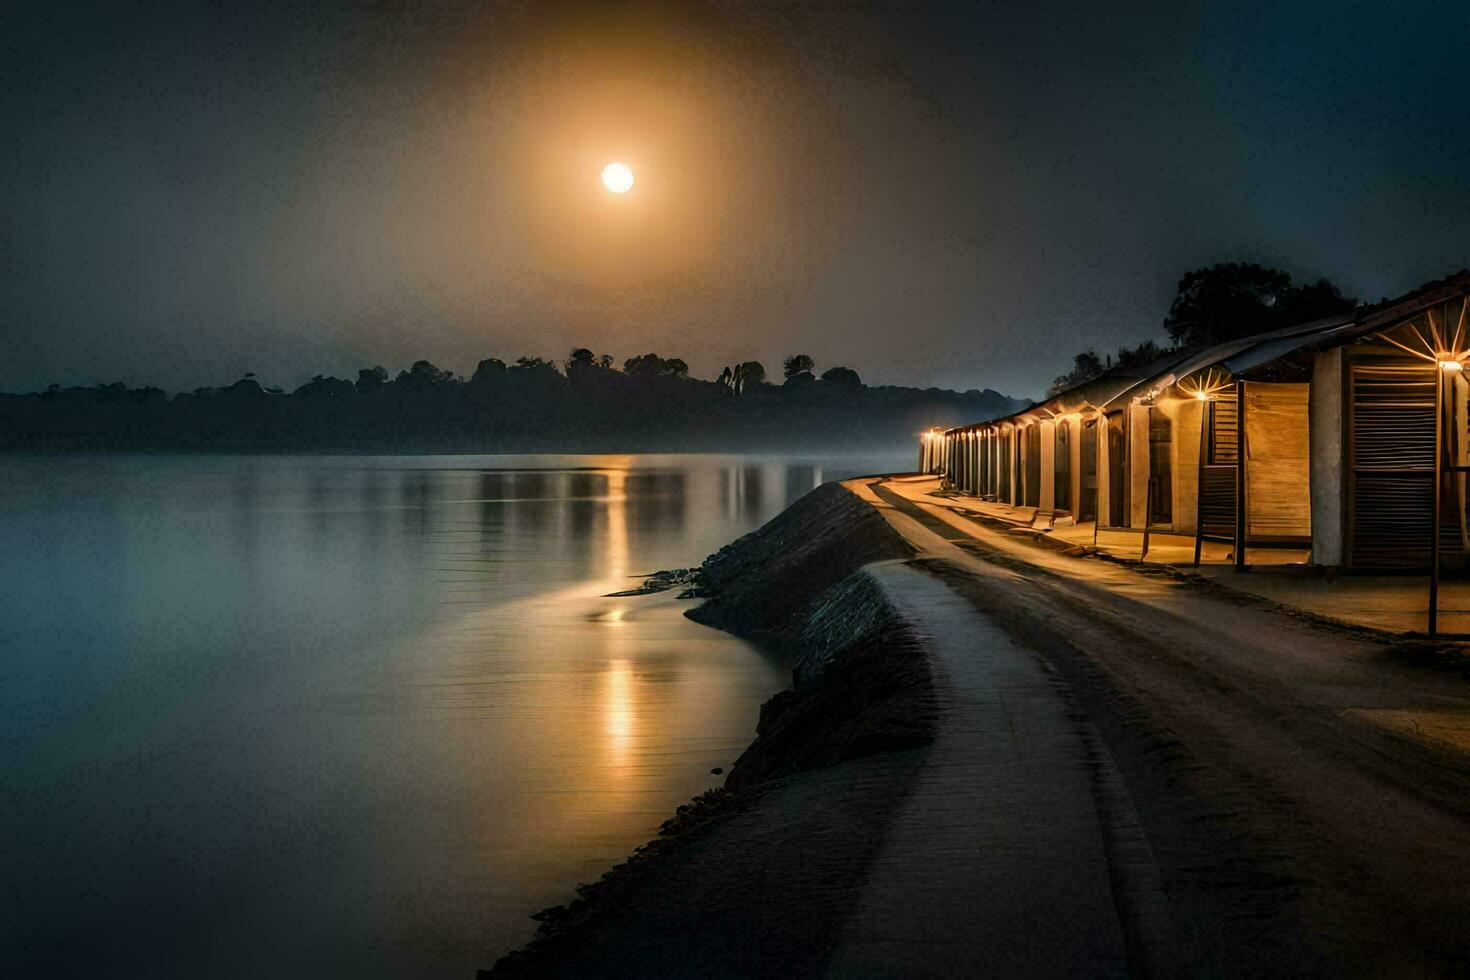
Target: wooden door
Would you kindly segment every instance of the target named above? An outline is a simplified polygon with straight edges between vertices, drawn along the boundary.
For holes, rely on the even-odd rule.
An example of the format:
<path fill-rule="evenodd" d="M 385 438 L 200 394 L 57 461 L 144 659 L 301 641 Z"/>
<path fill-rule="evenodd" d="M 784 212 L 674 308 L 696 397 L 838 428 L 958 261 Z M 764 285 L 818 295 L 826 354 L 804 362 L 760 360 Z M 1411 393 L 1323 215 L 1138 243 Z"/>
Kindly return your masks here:
<path fill-rule="evenodd" d="M 1311 537 L 1309 398 L 1309 384 L 1250 382 L 1246 390 L 1247 511 L 1247 541 L 1309 542 Z"/>
<path fill-rule="evenodd" d="M 1129 527 L 1128 468 L 1127 443 L 1125 425 L 1125 412 L 1115 412 L 1106 416 L 1107 460 L 1109 495 L 1109 508 L 1108 527 Z"/>
<path fill-rule="evenodd" d="M 1025 451 L 1024 458 L 1024 502 L 1026 506 L 1039 507 L 1040 502 L 1041 454 L 1040 424 L 1034 423 L 1026 427 L 1024 438 Z"/>
<path fill-rule="evenodd" d="M 1071 424 L 1065 420 L 1055 424 L 1054 431 L 1055 436 L 1054 449 L 1054 508 L 1058 511 L 1072 511 L 1071 490 Z"/>
<path fill-rule="evenodd" d="M 1097 519 L 1097 495 L 1099 483 L 1098 472 L 1098 437 L 1097 420 L 1086 421 L 1082 429 L 1080 450 L 1081 490 L 1078 512 L 1078 521 L 1090 521 Z"/>
<path fill-rule="evenodd" d="M 1149 434 L 1149 510 L 1148 519 L 1150 526 L 1170 526 L 1173 521 L 1172 472 L 1173 426 L 1172 421 L 1160 408 L 1151 406 L 1148 410 Z"/>

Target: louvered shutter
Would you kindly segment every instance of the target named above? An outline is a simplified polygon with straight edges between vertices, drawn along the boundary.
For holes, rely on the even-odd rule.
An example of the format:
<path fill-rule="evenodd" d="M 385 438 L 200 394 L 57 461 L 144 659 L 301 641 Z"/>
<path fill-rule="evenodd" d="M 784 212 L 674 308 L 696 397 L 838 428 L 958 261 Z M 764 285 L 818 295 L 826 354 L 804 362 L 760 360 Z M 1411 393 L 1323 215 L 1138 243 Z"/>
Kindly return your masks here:
<path fill-rule="evenodd" d="M 1206 538 L 1233 541 L 1235 536 L 1236 482 L 1238 475 L 1238 413 L 1234 388 L 1220 392 L 1209 404 L 1206 418 L 1209 426 L 1205 460 L 1200 469 L 1199 516 L 1201 535 Z"/>
<path fill-rule="evenodd" d="M 1352 527 L 1351 532 L 1351 562 L 1354 567 L 1421 568 L 1428 565 L 1431 533 L 1436 369 L 1432 364 L 1400 364 L 1392 365 L 1354 365 L 1351 374 Z"/>

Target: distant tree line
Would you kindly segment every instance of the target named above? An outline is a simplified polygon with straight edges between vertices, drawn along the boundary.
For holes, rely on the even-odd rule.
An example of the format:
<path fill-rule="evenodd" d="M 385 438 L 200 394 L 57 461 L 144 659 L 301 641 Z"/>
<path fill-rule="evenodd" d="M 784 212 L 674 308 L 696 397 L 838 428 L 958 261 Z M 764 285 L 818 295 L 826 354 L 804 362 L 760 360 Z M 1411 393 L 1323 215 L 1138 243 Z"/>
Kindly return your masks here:
<path fill-rule="evenodd" d="M 988 390 L 963 392 L 864 385 L 855 370 L 836 365 L 817 375 L 814 358 L 800 353 L 784 359 L 781 384 L 771 383 L 761 362 L 748 360 L 725 368 L 714 382 L 691 378 L 685 360 L 649 352 L 618 362 L 610 355 L 577 346 L 561 362 L 525 355 L 510 363 L 494 357 L 482 359 L 467 379 L 423 359 L 394 374 L 380 364 L 361 368 L 353 380 L 319 374 L 290 392 L 261 384 L 252 372 L 225 387 L 203 387 L 171 397 L 155 387 L 131 388 L 121 383 L 61 388 L 23 395 L 0 395 L 0 449 L 131 449 L 251 451 L 471 451 L 838 450 L 881 448 L 907 450 L 917 430 L 933 424 L 957 424 L 1005 414 L 1029 403 Z"/>
<path fill-rule="evenodd" d="M 1339 288 L 1324 277 L 1311 283 L 1295 284 L 1287 272 L 1249 263 L 1222 263 L 1186 273 L 1179 282 L 1177 293 L 1162 324 L 1171 344 L 1166 347 L 1149 338 L 1134 347 L 1120 346 L 1115 354 L 1099 355 L 1094 347 L 1075 354 L 1071 370 L 1055 378 L 1047 394 L 1053 394 L 1111 371 L 1138 372 L 1151 362 L 1186 351 L 1354 310 L 1358 300 L 1343 295 Z"/>
<path fill-rule="evenodd" d="M 1030 404 L 988 389 L 963 392 L 865 385 L 855 370 L 833 365 L 818 375 L 816 361 L 808 354 L 792 354 L 782 362 L 780 383 L 772 382 L 763 363 L 748 360 L 724 368 L 714 382 L 691 378 L 687 361 L 650 352 L 618 361 L 611 355 L 576 346 L 559 364 L 540 356 L 481 360 L 467 379 L 423 359 L 394 374 L 380 364 L 359 369 L 355 380 L 319 375 L 290 392 L 261 384 L 252 372 L 222 387 L 204 387 L 172 396 L 153 386 L 131 388 L 120 382 L 0 396 L 0 450 L 131 449 L 246 451 L 601 451 L 906 449 L 921 428 L 974 422 L 1006 414 Z M 1051 393 L 1111 371 L 1142 373 L 1161 358 L 1229 339 L 1352 310 L 1357 303 L 1326 279 L 1296 285 L 1287 273 L 1251 264 L 1225 263 L 1186 273 L 1163 324 L 1169 346 L 1151 339 L 1101 355 L 1092 347 L 1074 355 L 1071 369 L 1054 379 Z"/>

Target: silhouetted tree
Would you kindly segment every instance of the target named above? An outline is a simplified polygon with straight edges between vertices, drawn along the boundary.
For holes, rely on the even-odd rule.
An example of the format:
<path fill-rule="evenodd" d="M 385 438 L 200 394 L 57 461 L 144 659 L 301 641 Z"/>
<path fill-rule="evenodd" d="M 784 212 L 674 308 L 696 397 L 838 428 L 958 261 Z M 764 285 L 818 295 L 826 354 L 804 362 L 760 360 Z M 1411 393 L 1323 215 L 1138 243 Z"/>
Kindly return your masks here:
<path fill-rule="evenodd" d="M 852 387 L 861 387 L 862 383 L 858 373 L 850 368 L 839 366 L 835 366 L 825 371 L 821 376 L 821 381 L 835 386 Z"/>
<path fill-rule="evenodd" d="M 764 384 L 767 376 L 766 369 L 759 361 L 747 361 L 737 365 L 735 369 L 735 380 L 737 391 L 743 394 Z"/>
<path fill-rule="evenodd" d="M 682 359 L 676 358 L 665 359 L 654 353 L 648 353 L 624 360 L 624 373 L 637 377 L 664 377 L 687 378 L 688 366 Z"/>
<path fill-rule="evenodd" d="M 339 378 L 316 375 L 311 380 L 294 391 L 292 395 L 307 397 L 327 397 L 336 398 L 345 397 L 354 393 L 355 389 L 352 383 Z"/>
<path fill-rule="evenodd" d="M 655 376 L 661 371 L 663 359 L 653 352 L 629 358 L 624 361 L 623 369 L 624 373 L 630 376 Z"/>
<path fill-rule="evenodd" d="M 453 380 L 453 372 L 441 369 L 434 365 L 429 360 L 418 360 L 406 371 L 401 371 L 395 379 L 395 384 L 411 387 L 427 387 Z"/>
<path fill-rule="evenodd" d="M 483 387 L 504 379 L 507 368 L 504 362 L 497 358 L 484 358 L 479 362 L 470 380 L 471 385 Z"/>
<path fill-rule="evenodd" d="M 1319 278 L 1316 282 L 1296 286 L 1290 290 L 1279 300 L 1274 309 L 1279 323 L 1284 326 L 1307 322 L 1329 316 L 1350 312 L 1357 306 L 1356 298 L 1344 296 L 1337 286 L 1325 278 Z"/>
<path fill-rule="evenodd" d="M 599 354 L 596 360 L 598 366 L 606 370 L 613 369 L 615 362 L 613 355 L 607 353 Z"/>
<path fill-rule="evenodd" d="M 383 367 L 362 368 L 355 383 L 319 374 L 289 395 L 264 387 L 253 377 L 171 398 L 157 389 L 130 390 L 121 382 L 63 389 L 55 384 L 43 394 L 0 394 L 0 449 L 228 449 L 234 451 L 519 451 L 597 446 L 725 449 L 784 446 L 908 444 L 915 419 L 953 423 L 1009 412 L 1026 404 L 989 391 L 964 393 L 896 388 L 864 388 L 850 369 L 832 368 L 819 385 L 808 370 L 792 376 L 807 392 L 747 399 L 719 397 L 720 386 L 690 379 L 684 360 L 649 354 L 630 360 L 635 379 L 600 366 L 607 362 L 578 347 L 570 355 L 571 371 L 588 379 L 581 391 L 548 360 L 527 355 L 510 367 L 494 357 L 481 361 L 469 383 L 423 359 L 391 381 Z M 753 361 L 731 366 L 720 375 L 728 390 L 754 391 L 764 383 L 764 367 Z"/>
<path fill-rule="evenodd" d="M 551 361 L 537 356 L 522 356 L 507 370 L 506 377 L 508 388 L 523 406 L 530 406 L 540 399 L 552 397 L 551 393 L 565 386 L 566 380 Z"/>
<path fill-rule="evenodd" d="M 378 389 L 388 381 L 389 375 L 387 370 L 381 366 L 376 366 L 359 370 L 356 385 L 358 391 L 363 392 Z"/>
<path fill-rule="evenodd" d="M 1176 345 L 1184 347 L 1205 346 L 1351 310 L 1357 301 L 1344 296 L 1325 278 L 1307 286 L 1293 287 L 1289 273 L 1251 263 L 1223 263 L 1185 273 L 1163 324 Z"/>
<path fill-rule="evenodd" d="M 515 365 L 507 370 L 507 376 L 519 385 L 550 386 L 564 379 L 551 361 L 537 356 L 522 356 L 516 360 Z"/>
<path fill-rule="evenodd" d="M 784 377 L 789 380 L 801 374 L 810 375 L 814 368 L 816 362 L 807 354 L 796 354 L 787 357 L 784 361 L 783 366 Z"/>
<path fill-rule="evenodd" d="M 256 381 L 252 371 L 236 382 L 220 390 L 219 394 L 235 398 L 244 398 L 263 397 L 266 393 L 260 384 Z"/>
<path fill-rule="evenodd" d="M 574 382 L 584 382 L 593 374 L 599 371 L 595 356 L 591 350 L 586 348 L 573 348 L 564 364 L 564 372 L 569 380 Z"/>
<path fill-rule="evenodd" d="M 1047 392 L 1049 396 L 1094 378 L 1103 373 L 1104 367 L 1101 359 L 1094 349 L 1089 349 L 1075 355 L 1072 370 L 1055 378 Z"/>
<path fill-rule="evenodd" d="M 1116 366 L 1120 371 L 1135 371 L 1171 352 L 1152 340 L 1146 340 L 1141 342 L 1135 347 L 1131 349 L 1125 346 L 1120 346 L 1117 351 Z"/>

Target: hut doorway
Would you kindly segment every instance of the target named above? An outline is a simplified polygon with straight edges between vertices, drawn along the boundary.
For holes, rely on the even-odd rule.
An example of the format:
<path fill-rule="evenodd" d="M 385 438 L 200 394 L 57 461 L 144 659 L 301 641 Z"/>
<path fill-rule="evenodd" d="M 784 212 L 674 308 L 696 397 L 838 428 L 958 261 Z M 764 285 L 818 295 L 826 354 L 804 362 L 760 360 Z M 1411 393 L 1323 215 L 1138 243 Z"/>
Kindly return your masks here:
<path fill-rule="evenodd" d="M 1071 486 L 1071 424 L 1065 421 L 1055 424 L 1054 462 L 1054 510 L 1068 512 L 1072 511 Z"/>
<path fill-rule="evenodd" d="M 1129 527 L 1128 470 L 1128 457 L 1126 441 L 1125 417 L 1123 412 L 1113 412 L 1106 417 L 1109 516 L 1108 527 Z"/>
<path fill-rule="evenodd" d="M 1308 544 L 1311 536 L 1310 477 L 1309 385 L 1305 383 L 1251 381 L 1246 387 L 1245 450 L 1247 459 L 1246 492 L 1247 543 Z M 1433 399 L 1431 387 L 1431 440 Z"/>
<path fill-rule="evenodd" d="M 1148 519 L 1149 526 L 1171 526 L 1173 522 L 1172 441 L 1173 421 L 1158 407 L 1149 407 L 1149 484 L 1147 489 L 1149 498 Z"/>
<path fill-rule="evenodd" d="M 1040 507 L 1041 455 L 1040 425 L 1032 423 L 1024 431 L 1024 505 L 1031 507 Z"/>
<path fill-rule="evenodd" d="M 1200 463 L 1197 524 L 1197 537 L 1225 541 L 1234 539 L 1235 532 L 1239 442 L 1236 398 L 1233 388 L 1207 403 L 1204 416 L 1204 445 Z"/>
<path fill-rule="evenodd" d="M 1080 447 L 1080 500 L 1078 506 L 1078 520 L 1082 522 L 1097 520 L 1098 464 L 1098 434 L 1096 419 L 1087 421 L 1083 426 Z"/>
<path fill-rule="evenodd" d="M 1012 430 L 1007 430 L 1001 438 L 1001 469 L 998 475 L 999 479 L 999 495 L 1001 500 L 1008 504 L 1014 503 L 1013 489 L 1014 485 L 1014 439 Z"/>

